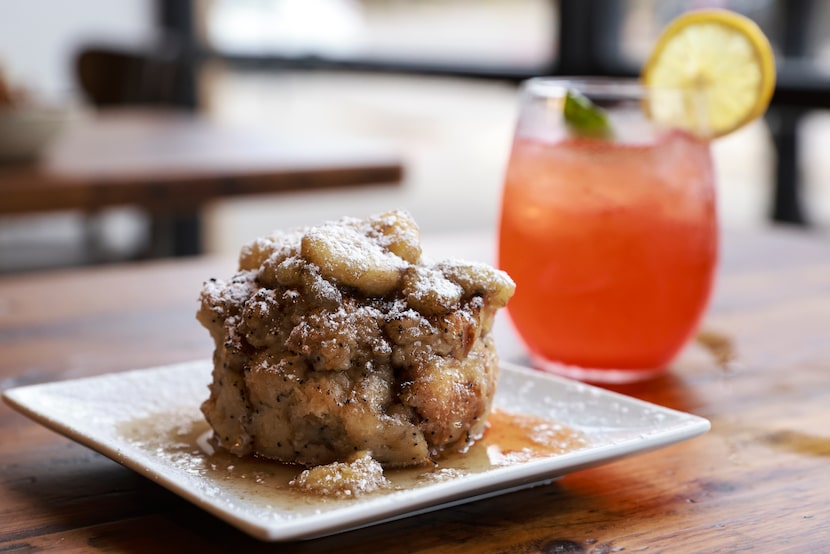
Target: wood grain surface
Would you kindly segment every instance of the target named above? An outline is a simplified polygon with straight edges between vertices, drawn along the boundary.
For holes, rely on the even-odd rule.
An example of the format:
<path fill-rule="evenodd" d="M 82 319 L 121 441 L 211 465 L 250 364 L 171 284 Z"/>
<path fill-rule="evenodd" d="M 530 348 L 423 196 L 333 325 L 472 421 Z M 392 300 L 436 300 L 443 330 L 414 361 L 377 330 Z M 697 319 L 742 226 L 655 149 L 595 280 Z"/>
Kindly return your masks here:
<path fill-rule="evenodd" d="M 689 346 L 666 375 L 641 384 L 613 387 L 626 394 L 710 418 L 713 428 L 708 434 L 674 446 L 566 476 L 554 484 L 313 541 L 269 545 L 250 538 L 130 470 L 32 422 L 5 405 L 0 405 L 0 551 L 121 552 L 484 552 L 526 553 L 581 552 L 830 552 L 830 236 L 779 230 L 727 235 L 714 303 L 703 324 L 707 331 L 729 343 L 736 359 L 722 365 L 697 343 Z M 194 318 L 197 292 L 205 278 L 229 276 L 234 261 L 206 259 L 36 274 L 0 278 L 0 389 L 208 357 L 212 344 Z M 446 250 L 462 249 L 466 257 L 487 257 L 491 247 L 487 236 L 437 240 Z M 521 361 L 521 348 L 503 324 L 497 336 L 503 357 Z"/>

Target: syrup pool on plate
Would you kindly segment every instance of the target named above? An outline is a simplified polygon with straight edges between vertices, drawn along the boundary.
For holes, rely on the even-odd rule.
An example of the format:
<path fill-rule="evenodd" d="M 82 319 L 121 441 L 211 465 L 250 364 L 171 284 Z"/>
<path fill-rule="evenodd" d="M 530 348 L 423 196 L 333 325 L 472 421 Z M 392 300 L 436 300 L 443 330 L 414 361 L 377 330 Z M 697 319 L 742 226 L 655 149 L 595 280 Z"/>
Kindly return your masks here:
<path fill-rule="evenodd" d="M 240 499 L 257 502 L 264 509 L 291 511 L 335 505 L 340 502 L 353 502 L 359 499 L 330 496 L 320 496 L 295 489 L 289 483 L 302 472 L 303 467 L 254 457 L 239 457 L 213 448 L 210 442 L 211 429 L 197 412 L 189 413 L 162 413 L 121 425 L 119 431 L 135 446 L 162 459 L 188 473 L 204 478 L 206 488 L 212 482 L 221 481 L 226 486 L 230 485 Z M 524 463 L 534 459 L 551 457 L 588 446 L 588 442 L 582 433 L 569 427 L 543 418 L 495 410 L 490 416 L 485 436 L 467 451 L 451 453 L 439 459 L 435 465 L 383 470 L 391 486 L 359 497 L 371 498 L 376 495 L 443 482 L 470 474 L 486 472 L 497 468 Z"/>

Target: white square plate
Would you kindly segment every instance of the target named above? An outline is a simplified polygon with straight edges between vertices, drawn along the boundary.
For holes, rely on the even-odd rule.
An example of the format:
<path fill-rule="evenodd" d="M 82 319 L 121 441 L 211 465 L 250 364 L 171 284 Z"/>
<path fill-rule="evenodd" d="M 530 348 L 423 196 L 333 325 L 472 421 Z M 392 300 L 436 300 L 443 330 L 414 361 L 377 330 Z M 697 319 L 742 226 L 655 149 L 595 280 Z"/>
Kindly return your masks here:
<path fill-rule="evenodd" d="M 337 498 L 303 495 L 286 485 L 300 470 L 261 460 L 244 461 L 219 452 L 212 455 L 206 439 L 209 429 L 198 408 L 206 396 L 212 366 L 209 360 L 10 389 L 3 394 L 5 401 L 28 417 L 135 470 L 254 537 L 270 541 L 312 538 L 365 526 L 546 483 L 564 474 L 685 440 L 708 431 L 710 424 L 706 419 L 662 407 L 601 389 L 517 366 L 503 364 L 494 406 L 510 413 L 537 416 L 557 422 L 581 434 L 586 443 L 576 449 L 508 465 L 474 462 L 487 454 L 482 450 L 457 457 L 455 465 L 439 472 L 423 469 L 399 471 L 391 488 L 353 498 Z"/>

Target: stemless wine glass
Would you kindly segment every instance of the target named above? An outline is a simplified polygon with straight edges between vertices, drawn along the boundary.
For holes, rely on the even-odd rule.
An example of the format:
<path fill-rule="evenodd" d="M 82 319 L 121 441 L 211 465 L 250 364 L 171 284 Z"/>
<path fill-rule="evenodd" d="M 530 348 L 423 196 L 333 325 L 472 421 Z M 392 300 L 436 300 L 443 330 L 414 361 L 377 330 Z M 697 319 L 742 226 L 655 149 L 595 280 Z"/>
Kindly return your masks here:
<path fill-rule="evenodd" d="M 663 372 L 695 331 L 709 300 L 718 253 L 718 236 L 713 171 L 702 100 L 686 90 L 652 90 L 636 82 L 618 80 L 534 78 L 522 84 L 519 115 L 504 185 L 499 235 L 499 263 L 514 279 L 518 288 L 507 309 L 537 368 L 592 382 L 631 382 Z M 609 133 L 600 133 L 563 114 L 568 90 L 590 100 L 607 117 Z"/>

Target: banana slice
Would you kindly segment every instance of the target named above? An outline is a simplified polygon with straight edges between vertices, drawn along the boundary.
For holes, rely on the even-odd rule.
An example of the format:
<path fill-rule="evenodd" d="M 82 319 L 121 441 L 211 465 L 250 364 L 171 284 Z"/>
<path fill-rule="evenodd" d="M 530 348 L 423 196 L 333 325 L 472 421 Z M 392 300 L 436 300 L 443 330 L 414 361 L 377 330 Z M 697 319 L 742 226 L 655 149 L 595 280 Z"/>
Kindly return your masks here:
<path fill-rule="evenodd" d="M 297 255 L 298 251 L 301 229 L 291 231 L 276 231 L 269 236 L 257 238 L 241 248 L 239 259 L 239 270 L 246 270 L 258 269 L 267 260 L 276 254 L 280 258 L 274 262 L 278 263 L 283 259 Z"/>
<path fill-rule="evenodd" d="M 445 313 L 456 307 L 463 293 L 462 287 L 448 279 L 437 269 L 413 266 L 408 269 L 403 278 L 402 289 L 409 305 L 422 314 L 431 315 Z"/>
<path fill-rule="evenodd" d="M 515 290 L 515 284 L 506 272 L 494 268 L 484 263 L 455 260 L 447 260 L 439 263 L 438 267 L 445 276 L 462 287 L 466 295 L 483 294 L 495 307 L 500 308 L 505 306 Z"/>
<path fill-rule="evenodd" d="M 383 296 L 398 287 L 407 263 L 401 258 L 385 249 L 377 242 L 353 227 L 338 225 L 326 225 L 309 230 L 301 239 L 301 256 L 318 267 L 322 276 L 344 285 L 356 288 L 370 296 Z"/>
<path fill-rule="evenodd" d="M 415 264 L 419 262 L 421 256 L 420 233 L 416 223 L 409 214 L 401 210 L 394 210 L 369 218 L 368 222 L 381 243 L 390 251 L 411 264 Z"/>

